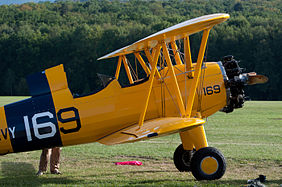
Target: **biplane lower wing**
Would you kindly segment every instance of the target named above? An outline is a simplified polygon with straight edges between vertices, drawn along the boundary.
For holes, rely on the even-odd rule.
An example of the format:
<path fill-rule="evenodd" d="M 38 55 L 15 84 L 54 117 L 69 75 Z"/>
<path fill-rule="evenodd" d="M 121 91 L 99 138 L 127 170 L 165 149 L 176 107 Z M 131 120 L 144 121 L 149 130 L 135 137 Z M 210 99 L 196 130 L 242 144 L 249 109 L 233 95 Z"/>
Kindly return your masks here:
<path fill-rule="evenodd" d="M 133 142 L 150 138 L 158 136 L 166 135 L 178 132 L 205 123 L 205 120 L 198 118 L 182 118 L 172 117 L 168 117 L 166 118 L 159 118 L 151 120 L 145 121 L 142 127 L 140 128 L 138 124 L 136 124 L 121 130 L 105 137 L 99 140 L 98 142 L 107 145 L 111 145 L 125 143 Z"/>

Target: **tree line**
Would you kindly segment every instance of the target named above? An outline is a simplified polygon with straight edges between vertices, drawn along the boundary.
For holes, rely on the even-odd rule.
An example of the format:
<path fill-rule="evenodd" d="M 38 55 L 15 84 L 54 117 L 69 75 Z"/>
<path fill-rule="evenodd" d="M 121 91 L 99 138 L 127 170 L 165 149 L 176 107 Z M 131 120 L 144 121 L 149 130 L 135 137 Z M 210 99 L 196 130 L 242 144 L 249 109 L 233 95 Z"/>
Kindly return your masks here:
<path fill-rule="evenodd" d="M 113 75 L 117 63 L 113 59 L 106 61 L 97 61 L 97 58 L 115 50 L 130 44 L 153 33 L 186 20 L 200 16 L 215 13 L 228 13 L 231 17 L 228 21 L 216 26 L 212 29 L 208 43 L 207 57 L 208 61 L 219 61 L 223 56 L 231 54 L 241 61 L 240 66 L 245 68 L 247 72 L 254 71 L 268 76 L 270 80 L 267 84 L 254 86 L 247 88 L 247 93 L 253 100 L 282 100 L 282 73 L 281 69 L 282 63 L 281 53 L 282 35 L 281 30 L 282 26 L 281 11 L 282 4 L 280 0 L 250 0 L 246 1 L 234 0 L 169 0 L 148 1 L 133 0 L 125 1 L 113 0 L 65 1 L 59 0 L 54 3 L 47 2 L 37 3 L 28 3 L 20 5 L 0 5 L 0 95 L 29 95 L 28 87 L 25 80 L 26 75 L 60 64 L 64 64 L 70 88 L 74 93 L 86 93 L 96 89 L 100 84 L 96 74 L 98 72 L 109 75 Z M 200 41 L 200 34 L 191 37 L 192 56 L 195 61 Z"/>

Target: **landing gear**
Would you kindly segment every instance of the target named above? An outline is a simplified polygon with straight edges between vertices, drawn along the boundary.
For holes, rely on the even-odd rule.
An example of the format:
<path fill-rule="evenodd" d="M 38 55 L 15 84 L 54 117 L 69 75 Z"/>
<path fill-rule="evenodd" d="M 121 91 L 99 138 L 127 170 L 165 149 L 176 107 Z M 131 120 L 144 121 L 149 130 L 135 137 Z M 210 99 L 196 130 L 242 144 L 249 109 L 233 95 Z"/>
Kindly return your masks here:
<path fill-rule="evenodd" d="M 224 174 L 226 169 L 226 162 L 223 155 L 220 151 L 215 148 L 211 147 L 204 147 L 195 152 L 191 160 L 191 168 L 193 176 L 198 180 L 213 180 L 221 178 Z"/>
<path fill-rule="evenodd" d="M 226 169 L 226 162 L 223 155 L 220 151 L 215 148 L 211 147 L 206 147 L 202 148 L 195 152 L 193 151 L 188 151 L 184 150 L 182 145 L 183 144 L 179 145 L 174 154 L 174 161 L 176 168 L 180 171 L 192 171 L 193 176 L 198 180 L 213 180 L 221 178 L 224 174 Z"/>
<path fill-rule="evenodd" d="M 174 163 L 177 169 L 181 172 L 186 172 L 191 171 L 191 159 L 194 152 L 194 150 L 184 150 L 183 146 L 181 143 L 176 149 L 174 153 L 174 158 L 173 156 Z"/>

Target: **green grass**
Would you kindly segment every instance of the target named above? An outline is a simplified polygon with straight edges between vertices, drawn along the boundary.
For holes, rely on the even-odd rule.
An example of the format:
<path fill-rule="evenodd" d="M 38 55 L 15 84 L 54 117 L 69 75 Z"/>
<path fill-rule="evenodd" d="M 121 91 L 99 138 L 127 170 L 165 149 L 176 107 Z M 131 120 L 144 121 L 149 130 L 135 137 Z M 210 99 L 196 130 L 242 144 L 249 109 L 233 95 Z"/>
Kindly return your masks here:
<path fill-rule="evenodd" d="M 259 174 L 266 175 L 268 181 L 266 186 L 279 186 L 282 182 L 282 101 L 269 102 L 259 101 L 252 101 L 246 103 L 244 108 L 237 110 L 230 114 L 218 113 L 208 118 L 208 122 L 205 125 L 209 145 L 218 148 L 225 155 L 227 162 L 227 170 L 224 176 L 220 180 L 214 181 L 196 181 L 191 173 L 184 173 L 178 172 L 173 163 L 172 158 L 175 148 L 181 143 L 178 134 L 173 135 L 130 144 L 126 144 L 114 146 L 107 146 L 96 143 L 67 147 L 63 148 L 61 166 L 62 175 L 56 176 L 49 174 L 39 177 L 35 176 L 38 166 L 40 151 L 12 154 L 2 156 L 0 162 L 0 185 L 3 186 L 247 186 L 247 179 L 257 178 Z M 140 166 L 114 166 L 115 161 L 137 160 L 142 161 L 144 165 Z M 21 99 L 23 97 L 0 97 L 0 105 Z"/>

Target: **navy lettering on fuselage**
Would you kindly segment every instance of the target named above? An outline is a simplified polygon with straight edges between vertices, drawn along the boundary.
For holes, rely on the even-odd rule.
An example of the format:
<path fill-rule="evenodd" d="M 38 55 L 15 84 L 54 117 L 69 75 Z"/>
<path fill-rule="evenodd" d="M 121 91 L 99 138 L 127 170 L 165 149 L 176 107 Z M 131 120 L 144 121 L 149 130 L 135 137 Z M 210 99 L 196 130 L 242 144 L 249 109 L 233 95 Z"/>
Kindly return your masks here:
<path fill-rule="evenodd" d="M 221 92 L 220 87 L 220 85 L 215 85 L 211 86 L 208 86 L 203 88 L 203 91 L 205 96 L 208 95 L 217 94 Z"/>
<path fill-rule="evenodd" d="M 10 136 L 11 142 L 14 152 L 20 152 L 27 151 L 36 150 L 49 147 L 62 146 L 55 109 L 49 85 L 46 76 L 44 72 L 35 74 L 28 78 L 28 81 L 32 97 L 28 99 L 14 103 L 4 106 L 8 130 L 2 129 L 1 133 L 4 138 L 7 137 L 7 131 Z"/>

